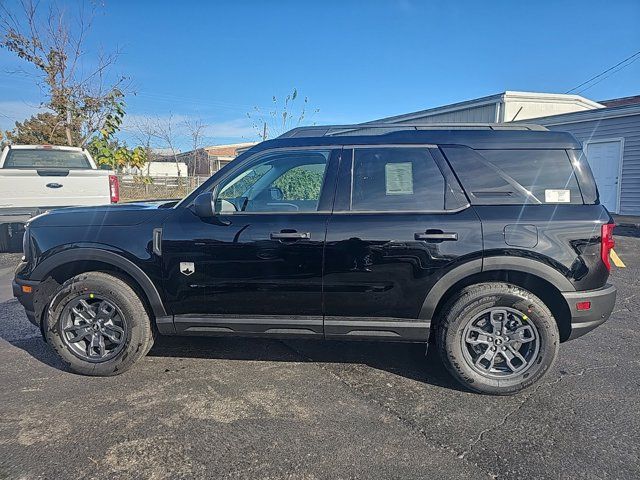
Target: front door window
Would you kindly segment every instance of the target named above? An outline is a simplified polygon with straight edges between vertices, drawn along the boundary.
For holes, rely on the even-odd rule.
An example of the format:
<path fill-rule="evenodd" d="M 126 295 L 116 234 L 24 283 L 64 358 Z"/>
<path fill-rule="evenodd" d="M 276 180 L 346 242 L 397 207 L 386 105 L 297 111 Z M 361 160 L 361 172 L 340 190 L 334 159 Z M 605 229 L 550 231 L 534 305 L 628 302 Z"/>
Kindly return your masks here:
<path fill-rule="evenodd" d="M 292 212 L 308 213 L 317 211 L 329 155 L 329 151 L 293 151 L 264 156 L 250 164 L 222 182 L 216 196 L 216 204 L 219 211 L 226 213 L 255 212 L 269 213 Z"/>

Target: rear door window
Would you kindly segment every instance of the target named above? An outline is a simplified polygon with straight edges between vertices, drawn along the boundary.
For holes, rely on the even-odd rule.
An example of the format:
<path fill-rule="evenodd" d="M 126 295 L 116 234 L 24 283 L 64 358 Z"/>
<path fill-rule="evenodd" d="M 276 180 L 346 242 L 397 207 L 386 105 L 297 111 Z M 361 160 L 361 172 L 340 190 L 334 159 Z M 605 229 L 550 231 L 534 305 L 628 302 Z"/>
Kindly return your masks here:
<path fill-rule="evenodd" d="M 351 211 L 413 211 L 444 210 L 445 202 L 445 180 L 427 148 L 413 148 L 392 147 L 388 148 L 355 148 L 352 167 L 352 184 Z"/>
<path fill-rule="evenodd" d="M 583 200 L 571 162 L 565 150 L 535 150 L 531 149 L 493 150 L 474 150 L 467 147 L 445 147 L 443 150 L 464 187 L 472 203 L 477 205 L 516 204 L 582 204 Z"/>
<path fill-rule="evenodd" d="M 86 169 L 92 168 L 86 156 L 83 152 L 63 150 L 29 149 L 10 149 L 4 163 L 3 168 L 55 168 L 78 169 Z"/>

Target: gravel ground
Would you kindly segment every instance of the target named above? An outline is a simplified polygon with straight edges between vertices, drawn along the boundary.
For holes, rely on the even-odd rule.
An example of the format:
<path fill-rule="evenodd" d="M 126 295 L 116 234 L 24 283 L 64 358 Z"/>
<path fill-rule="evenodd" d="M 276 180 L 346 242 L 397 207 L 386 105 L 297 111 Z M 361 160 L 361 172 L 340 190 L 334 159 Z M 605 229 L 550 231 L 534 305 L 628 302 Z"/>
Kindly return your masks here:
<path fill-rule="evenodd" d="M 276 478 L 299 479 L 354 478 L 640 478 L 640 337 L 637 321 L 640 304 L 640 240 L 637 229 L 617 229 L 616 250 L 628 268 L 613 270 L 612 281 L 620 289 L 616 310 L 608 323 L 582 338 L 562 345 L 556 366 L 536 387 L 513 397 L 488 397 L 461 391 L 444 370 L 438 358 L 419 345 L 331 342 L 286 342 L 250 339 L 197 339 L 163 338 L 134 370 L 114 378 L 90 378 L 67 373 L 10 296 L 0 297 L 0 343 L 0 478 Z M 0 285 L 8 284 L 19 255 L 0 255 Z"/>

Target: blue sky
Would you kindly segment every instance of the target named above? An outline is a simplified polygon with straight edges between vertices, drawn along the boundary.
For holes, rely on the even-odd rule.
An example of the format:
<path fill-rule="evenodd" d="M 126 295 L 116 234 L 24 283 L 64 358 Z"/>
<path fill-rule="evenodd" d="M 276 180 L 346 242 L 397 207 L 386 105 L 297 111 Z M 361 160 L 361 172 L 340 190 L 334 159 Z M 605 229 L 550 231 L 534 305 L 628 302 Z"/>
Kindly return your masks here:
<path fill-rule="evenodd" d="M 353 123 L 427 108 L 509 90 L 562 93 L 640 50 L 640 1 L 550 1 L 546 2 L 436 1 L 236 1 L 193 2 L 105 0 L 92 33 L 89 53 L 121 47 L 123 52 L 115 70 L 129 76 L 136 95 L 127 98 L 127 110 L 131 120 L 150 115 L 164 118 L 171 114 L 177 124 L 186 119 L 200 119 L 208 125 L 206 144 L 256 139 L 255 132 L 245 114 L 257 106 L 268 112 L 272 96 L 284 97 L 294 86 L 302 96 L 308 96 L 310 108 L 320 110 L 310 120 L 316 123 Z M 21 63 L 6 51 L 0 51 L 0 129 L 31 114 L 43 97 L 31 79 L 11 73 Z M 581 94 L 595 100 L 640 94 L 640 59 Z M 179 143 L 186 149 L 187 140 L 182 131 Z M 71 13 L 78 6 L 68 2 Z"/>

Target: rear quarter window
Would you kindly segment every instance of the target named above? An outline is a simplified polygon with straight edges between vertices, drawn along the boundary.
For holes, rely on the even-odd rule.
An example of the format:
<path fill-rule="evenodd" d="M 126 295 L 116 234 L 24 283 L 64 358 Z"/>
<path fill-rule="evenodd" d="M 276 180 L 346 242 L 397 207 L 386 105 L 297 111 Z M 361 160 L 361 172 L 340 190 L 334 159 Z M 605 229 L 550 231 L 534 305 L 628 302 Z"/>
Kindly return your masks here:
<path fill-rule="evenodd" d="M 467 147 L 445 147 L 443 151 L 462 183 L 472 204 L 481 205 L 516 204 L 583 204 L 583 198 L 571 162 L 565 150 L 512 149 L 494 150 L 474 150 Z"/>
<path fill-rule="evenodd" d="M 78 169 L 85 169 L 92 168 L 86 156 L 83 152 L 60 150 L 30 149 L 9 149 L 4 163 L 3 168 L 55 168 Z"/>

